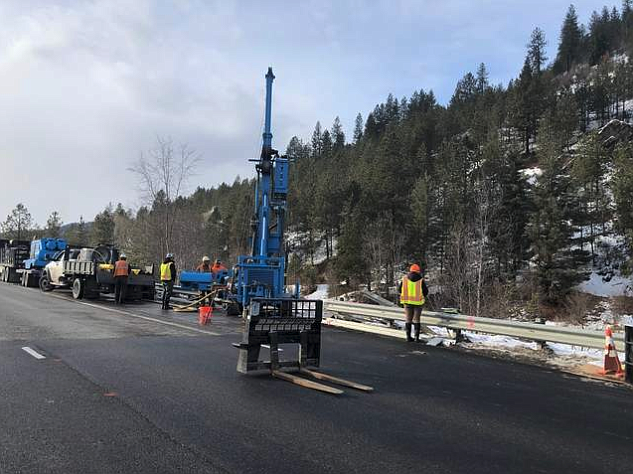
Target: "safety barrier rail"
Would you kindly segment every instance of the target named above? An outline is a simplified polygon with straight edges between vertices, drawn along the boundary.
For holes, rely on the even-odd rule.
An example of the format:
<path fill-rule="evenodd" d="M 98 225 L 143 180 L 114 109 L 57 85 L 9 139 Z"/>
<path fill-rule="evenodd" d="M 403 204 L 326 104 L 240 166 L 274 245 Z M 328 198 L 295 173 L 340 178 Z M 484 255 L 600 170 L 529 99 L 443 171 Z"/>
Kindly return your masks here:
<path fill-rule="evenodd" d="M 497 335 L 509 336 L 537 341 L 543 341 L 599 349 L 605 349 L 605 334 L 601 331 L 580 329 L 558 326 L 480 317 L 438 312 L 422 311 L 421 323 L 425 325 L 441 327 L 454 330 L 462 330 Z M 324 300 L 324 312 L 366 318 L 373 318 L 391 321 L 405 321 L 402 308 L 331 300 Z M 614 333 L 614 340 L 619 351 L 623 351 L 625 347 L 623 333 Z"/>

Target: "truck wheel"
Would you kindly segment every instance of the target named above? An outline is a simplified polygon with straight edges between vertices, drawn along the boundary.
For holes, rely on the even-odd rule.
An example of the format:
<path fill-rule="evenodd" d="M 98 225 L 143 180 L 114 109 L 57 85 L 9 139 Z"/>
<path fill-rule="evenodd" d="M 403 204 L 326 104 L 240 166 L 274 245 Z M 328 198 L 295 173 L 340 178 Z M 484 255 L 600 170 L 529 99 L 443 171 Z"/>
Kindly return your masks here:
<path fill-rule="evenodd" d="M 80 278 L 76 278 L 73 283 L 72 288 L 72 295 L 74 299 L 82 299 L 84 294 L 84 288 L 85 284 L 84 283 Z"/>
<path fill-rule="evenodd" d="M 45 275 L 42 275 L 39 281 L 39 285 L 40 289 L 44 292 L 49 292 L 53 290 L 53 288 L 50 283 L 48 276 L 49 275 L 43 274 Z"/>

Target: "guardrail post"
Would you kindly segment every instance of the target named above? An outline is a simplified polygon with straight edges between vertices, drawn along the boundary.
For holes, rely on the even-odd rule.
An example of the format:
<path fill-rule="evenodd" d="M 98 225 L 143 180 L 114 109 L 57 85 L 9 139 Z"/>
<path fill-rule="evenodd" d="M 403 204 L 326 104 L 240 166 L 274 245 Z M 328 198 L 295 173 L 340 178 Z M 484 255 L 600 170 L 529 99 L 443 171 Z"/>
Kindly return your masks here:
<path fill-rule="evenodd" d="M 540 340 L 539 340 L 534 341 L 538 344 L 540 349 L 545 349 L 546 347 L 546 341 Z M 545 325 L 545 320 L 542 318 L 535 318 L 534 321 L 535 324 L 540 324 Z"/>
<path fill-rule="evenodd" d="M 625 328 L 625 378 L 628 383 L 633 383 L 633 325 L 626 325 Z"/>

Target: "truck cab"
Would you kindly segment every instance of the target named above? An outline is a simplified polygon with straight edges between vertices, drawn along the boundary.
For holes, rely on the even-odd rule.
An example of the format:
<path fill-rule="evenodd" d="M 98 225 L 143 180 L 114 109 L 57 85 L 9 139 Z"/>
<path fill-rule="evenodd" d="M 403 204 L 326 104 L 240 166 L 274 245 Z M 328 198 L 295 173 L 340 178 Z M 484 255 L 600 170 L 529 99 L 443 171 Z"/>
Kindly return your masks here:
<path fill-rule="evenodd" d="M 76 261 L 80 254 L 80 249 L 72 249 L 68 248 L 55 254 L 52 259 L 45 267 L 44 273 L 40 281 L 40 288 L 44 291 L 49 291 L 53 289 L 52 287 L 69 287 L 72 282 L 67 280 L 65 273 L 65 267 L 64 262 L 72 261 Z M 46 289 L 42 287 L 43 282 Z"/>

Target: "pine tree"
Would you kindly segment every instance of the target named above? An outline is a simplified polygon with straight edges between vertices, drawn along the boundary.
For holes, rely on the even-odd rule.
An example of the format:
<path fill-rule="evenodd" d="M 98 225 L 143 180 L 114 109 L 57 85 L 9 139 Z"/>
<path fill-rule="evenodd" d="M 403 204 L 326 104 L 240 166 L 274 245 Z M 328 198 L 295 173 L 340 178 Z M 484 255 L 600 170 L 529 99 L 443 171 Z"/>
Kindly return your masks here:
<path fill-rule="evenodd" d="M 427 246 L 428 242 L 429 218 L 429 175 L 423 175 L 416 181 L 411 193 L 410 199 L 411 217 L 412 245 L 411 253 L 412 261 L 426 261 Z"/>
<path fill-rule="evenodd" d="M 312 148 L 312 156 L 316 158 L 320 158 L 322 154 L 322 132 L 321 125 L 319 121 L 317 121 L 312 136 L 311 144 Z"/>
<path fill-rule="evenodd" d="M 632 46 L 633 34 L 633 0 L 622 0 L 621 23 L 621 35 L 623 46 L 628 49 Z"/>
<path fill-rule="evenodd" d="M 589 24 L 589 56 L 590 64 L 594 65 L 600 62 L 603 56 L 611 50 L 612 45 L 610 41 L 609 26 L 609 13 L 606 6 L 601 15 L 594 11 L 591 16 Z"/>
<path fill-rule="evenodd" d="M 537 27 L 533 31 L 529 42 L 527 46 L 528 48 L 528 57 L 532 71 L 538 76 L 540 76 L 543 66 L 547 60 L 545 48 L 547 44 L 544 31 Z"/>
<path fill-rule="evenodd" d="M 344 217 L 343 222 L 342 232 L 337 245 L 337 255 L 335 265 L 335 270 L 338 281 L 346 281 L 354 286 L 360 283 L 370 283 L 370 278 L 369 269 L 367 264 L 368 260 L 364 254 L 363 236 L 366 230 L 366 226 L 359 212 L 352 208 L 351 204 L 348 204 L 343 213 Z"/>
<path fill-rule="evenodd" d="M 615 205 L 615 224 L 616 228 L 625 238 L 628 261 L 623 273 L 629 274 L 633 274 L 633 146 L 629 143 L 618 146 L 614 153 L 614 168 L 612 188 Z"/>
<path fill-rule="evenodd" d="M 578 205 L 569 175 L 563 171 L 564 157 L 561 152 L 562 142 L 550 125 L 546 123 L 540 141 L 539 154 L 542 174 L 537 181 L 534 197 L 535 201 L 535 211 L 531 219 L 529 232 L 532 243 L 532 249 L 541 300 L 551 303 L 560 303 L 562 299 L 573 287 L 587 278 L 586 264 L 588 263 L 588 252 L 575 248 L 574 236 L 576 229 L 573 220 L 574 212 Z"/>
<path fill-rule="evenodd" d="M 358 113 L 355 120 L 354 134 L 353 135 L 354 144 L 358 144 L 362 138 L 363 136 L 363 123 L 362 114 Z"/>
<path fill-rule="evenodd" d="M 378 123 L 373 112 L 368 115 L 364 128 L 363 137 L 367 137 L 371 139 L 376 138 L 381 131 Z"/>
<path fill-rule="evenodd" d="M 479 66 L 477 70 L 476 77 L 476 89 L 478 94 L 482 94 L 488 89 L 489 85 L 488 78 L 488 73 L 485 65 L 482 61 Z"/>
<path fill-rule="evenodd" d="M 77 231 L 76 235 L 77 239 L 74 243 L 77 243 L 81 245 L 86 245 L 88 241 L 88 233 L 86 223 L 81 215 L 79 221 L 77 225 Z"/>
<path fill-rule="evenodd" d="M 331 132 L 333 143 L 333 147 L 335 151 L 341 150 L 345 145 L 345 136 L 339 117 L 337 116 L 334 121 L 332 127 Z"/>
<path fill-rule="evenodd" d="M 61 227 L 63 223 L 59 214 L 57 211 L 53 211 L 49 217 L 46 224 L 46 233 L 47 237 L 55 238 L 59 238 L 60 236 Z"/>
<path fill-rule="evenodd" d="M 575 7 L 570 5 L 561 29 L 559 46 L 554 68 L 556 72 L 568 72 L 571 68 L 580 58 L 580 50 L 582 39 L 582 33 L 579 25 Z"/>
<path fill-rule="evenodd" d="M 325 129 L 322 134 L 321 139 L 321 155 L 319 156 L 326 157 L 330 157 L 333 149 L 333 143 L 331 135 L 329 131 Z"/>
<path fill-rule="evenodd" d="M 5 238 L 10 239 L 24 240 L 28 237 L 27 233 L 33 228 L 33 220 L 30 213 L 24 204 L 18 203 L 16 206 L 7 217 L 5 221 L 0 226 L 1 231 Z"/>
<path fill-rule="evenodd" d="M 574 94 L 569 91 L 561 91 L 558 96 L 553 113 L 551 117 L 553 125 L 559 133 L 563 142 L 567 145 L 570 143 L 574 133 L 578 128 L 579 122 L 579 112 L 576 97 Z"/>
<path fill-rule="evenodd" d="M 533 75 L 529 60 L 526 58 L 524 65 L 518 80 L 517 80 L 513 89 L 514 96 L 512 105 L 513 109 L 512 115 L 514 126 L 518 128 L 521 132 L 523 140 L 525 155 L 529 154 L 530 150 L 530 141 L 534 134 L 536 123 L 536 116 L 534 94 L 535 88 L 533 85 Z"/>
<path fill-rule="evenodd" d="M 571 166 L 571 174 L 575 181 L 579 190 L 580 198 L 580 204 L 578 208 L 578 213 L 583 223 L 589 227 L 589 235 L 585 237 L 581 229 L 581 237 L 590 243 L 591 258 L 595 261 L 596 252 L 595 248 L 597 236 L 606 231 L 605 225 L 611 220 L 611 212 L 609 201 L 604 183 L 604 178 L 609 160 L 608 154 L 599 137 L 595 132 L 584 138 L 580 143 Z"/>
<path fill-rule="evenodd" d="M 114 243 L 114 237 L 115 225 L 112 205 L 110 204 L 100 213 L 95 216 L 92 228 L 91 240 L 93 245 L 106 244 L 110 244 Z"/>

